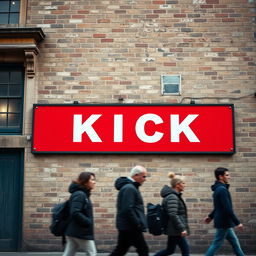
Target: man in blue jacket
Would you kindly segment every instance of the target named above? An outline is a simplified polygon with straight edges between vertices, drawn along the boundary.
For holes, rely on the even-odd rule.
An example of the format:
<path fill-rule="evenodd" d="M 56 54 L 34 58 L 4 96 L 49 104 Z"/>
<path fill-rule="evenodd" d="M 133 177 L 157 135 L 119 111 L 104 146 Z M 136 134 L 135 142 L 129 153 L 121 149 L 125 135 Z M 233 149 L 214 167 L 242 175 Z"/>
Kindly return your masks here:
<path fill-rule="evenodd" d="M 220 167 L 215 170 L 215 175 L 216 179 L 215 183 L 211 186 L 213 193 L 213 200 L 214 208 L 212 212 L 208 216 L 205 220 L 206 223 L 210 223 L 213 218 L 214 220 L 214 226 L 216 230 L 215 236 L 213 241 L 206 253 L 205 256 L 213 256 L 215 253 L 221 246 L 224 240 L 227 239 L 232 246 L 236 256 L 245 256 L 242 250 L 238 239 L 234 231 L 233 227 L 237 227 L 239 230 L 243 230 L 243 226 L 238 219 L 233 211 L 232 202 L 231 196 L 229 190 L 229 184 L 230 176 L 227 168 Z"/>
<path fill-rule="evenodd" d="M 116 180 L 115 184 L 115 188 L 119 191 L 117 199 L 117 205 L 116 226 L 118 230 L 118 238 L 117 245 L 113 252 L 109 256 L 121 256 L 126 254 L 130 246 L 134 246 L 139 256 L 148 256 L 149 249 L 142 233 L 145 232 L 147 227 L 143 201 L 139 188 L 144 182 L 147 176 L 147 170 L 142 166 L 135 166 L 130 173 L 130 177 L 121 177 Z"/>

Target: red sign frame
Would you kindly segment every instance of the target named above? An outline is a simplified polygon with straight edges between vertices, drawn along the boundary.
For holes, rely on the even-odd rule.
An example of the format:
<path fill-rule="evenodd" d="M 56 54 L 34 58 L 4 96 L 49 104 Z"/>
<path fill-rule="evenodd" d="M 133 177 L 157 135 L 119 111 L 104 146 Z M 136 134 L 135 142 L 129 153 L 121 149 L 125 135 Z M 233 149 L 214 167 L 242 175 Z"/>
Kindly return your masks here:
<path fill-rule="evenodd" d="M 181 104 L 177 105 L 161 104 L 51 104 L 35 104 L 33 107 L 33 128 L 32 153 L 108 153 L 119 153 L 134 154 L 140 153 L 147 154 L 151 153 L 162 154 L 235 154 L 234 108 L 234 104 L 218 104 L 214 105 L 198 104 L 189 105 Z"/>

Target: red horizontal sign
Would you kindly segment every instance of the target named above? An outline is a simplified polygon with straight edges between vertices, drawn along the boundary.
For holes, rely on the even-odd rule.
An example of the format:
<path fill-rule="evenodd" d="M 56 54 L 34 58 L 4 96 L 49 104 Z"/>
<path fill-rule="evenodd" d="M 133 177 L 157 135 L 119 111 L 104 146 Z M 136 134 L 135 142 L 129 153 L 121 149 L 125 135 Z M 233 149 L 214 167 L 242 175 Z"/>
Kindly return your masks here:
<path fill-rule="evenodd" d="M 230 153 L 235 153 L 233 111 L 233 105 L 133 105 L 129 104 L 117 105 L 112 104 L 110 105 L 66 105 L 34 105 L 33 114 L 33 133 L 32 152 L 35 153 Z"/>

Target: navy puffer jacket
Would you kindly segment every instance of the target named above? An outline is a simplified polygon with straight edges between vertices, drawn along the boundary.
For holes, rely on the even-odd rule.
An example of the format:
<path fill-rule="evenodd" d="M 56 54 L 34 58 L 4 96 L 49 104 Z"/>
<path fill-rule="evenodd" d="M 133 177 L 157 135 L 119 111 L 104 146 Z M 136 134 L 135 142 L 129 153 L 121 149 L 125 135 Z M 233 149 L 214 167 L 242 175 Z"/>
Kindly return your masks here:
<path fill-rule="evenodd" d="M 209 214 L 209 218 L 214 219 L 214 227 L 217 228 L 228 228 L 236 226 L 240 224 L 240 222 L 233 211 L 232 201 L 231 196 L 228 189 L 229 189 L 229 184 L 225 184 L 221 182 L 217 181 L 211 187 L 211 188 L 213 192 L 213 198 L 214 210 Z"/>
<path fill-rule="evenodd" d="M 65 235 L 82 239 L 89 240 L 94 240 L 94 234 L 93 211 L 93 207 L 90 198 L 90 192 L 86 188 L 82 187 L 75 183 L 71 183 L 69 190 L 71 194 L 69 202 L 70 208 L 70 221 L 65 232 Z"/>

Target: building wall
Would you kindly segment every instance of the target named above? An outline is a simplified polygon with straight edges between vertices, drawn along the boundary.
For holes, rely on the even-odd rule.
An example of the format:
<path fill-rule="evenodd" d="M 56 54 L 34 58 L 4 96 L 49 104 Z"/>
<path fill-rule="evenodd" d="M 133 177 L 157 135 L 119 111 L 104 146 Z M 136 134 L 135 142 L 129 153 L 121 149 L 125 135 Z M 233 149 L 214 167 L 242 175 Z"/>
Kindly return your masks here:
<path fill-rule="evenodd" d="M 161 202 L 159 191 L 164 184 L 168 184 L 167 174 L 170 170 L 186 176 L 186 190 L 183 195 L 187 203 L 191 233 L 189 239 L 193 252 L 205 252 L 214 234 L 213 226 L 204 224 L 203 220 L 210 211 L 212 206 L 210 186 L 214 181 L 213 170 L 220 165 L 231 169 L 231 191 L 234 203 L 234 209 L 246 229 L 238 234 L 245 252 L 256 252 L 255 242 L 256 174 L 256 138 L 255 63 L 255 3 L 244 0 L 177 0 L 172 1 L 154 0 L 48 1 L 28 0 L 27 9 L 27 27 L 42 27 L 46 36 L 40 47 L 34 92 L 34 102 L 30 98 L 30 103 L 71 103 L 78 101 L 82 103 L 190 103 L 190 97 L 195 98 L 196 103 L 235 103 L 236 152 L 234 155 L 143 155 L 63 155 L 59 154 L 37 155 L 30 154 L 30 145 L 26 145 L 25 164 L 23 234 L 23 247 L 28 250 L 61 250 L 60 241 L 50 234 L 48 228 L 53 204 L 68 197 L 67 189 L 70 183 L 83 170 L 95 172 L 97 179 L 97 188 L 93 192 L 92 199 L 94 203 L 96 242 L 99 251 L 110 251 L 116 243 L 115 214 L 115 201 L 117 193 L 113 186 L 115 179 L 120 176 L 128 175 L 130 168 L 137 164 L 145 165 L 150 175 L 141 189 L 145 205 L 149 202 Z M 182 74 L 182 94 L 178 96 L 161 96 L 160 76 L 164 74 Z M 156 237 L 145 234 L 152 252 L 165 246 L 166 236 Z M 26 133 L 31 134 L 31 116 L 28 111 L 25 122 L 27 126 Z M 226 243 L 222 250 L 232 251 Z"/>

